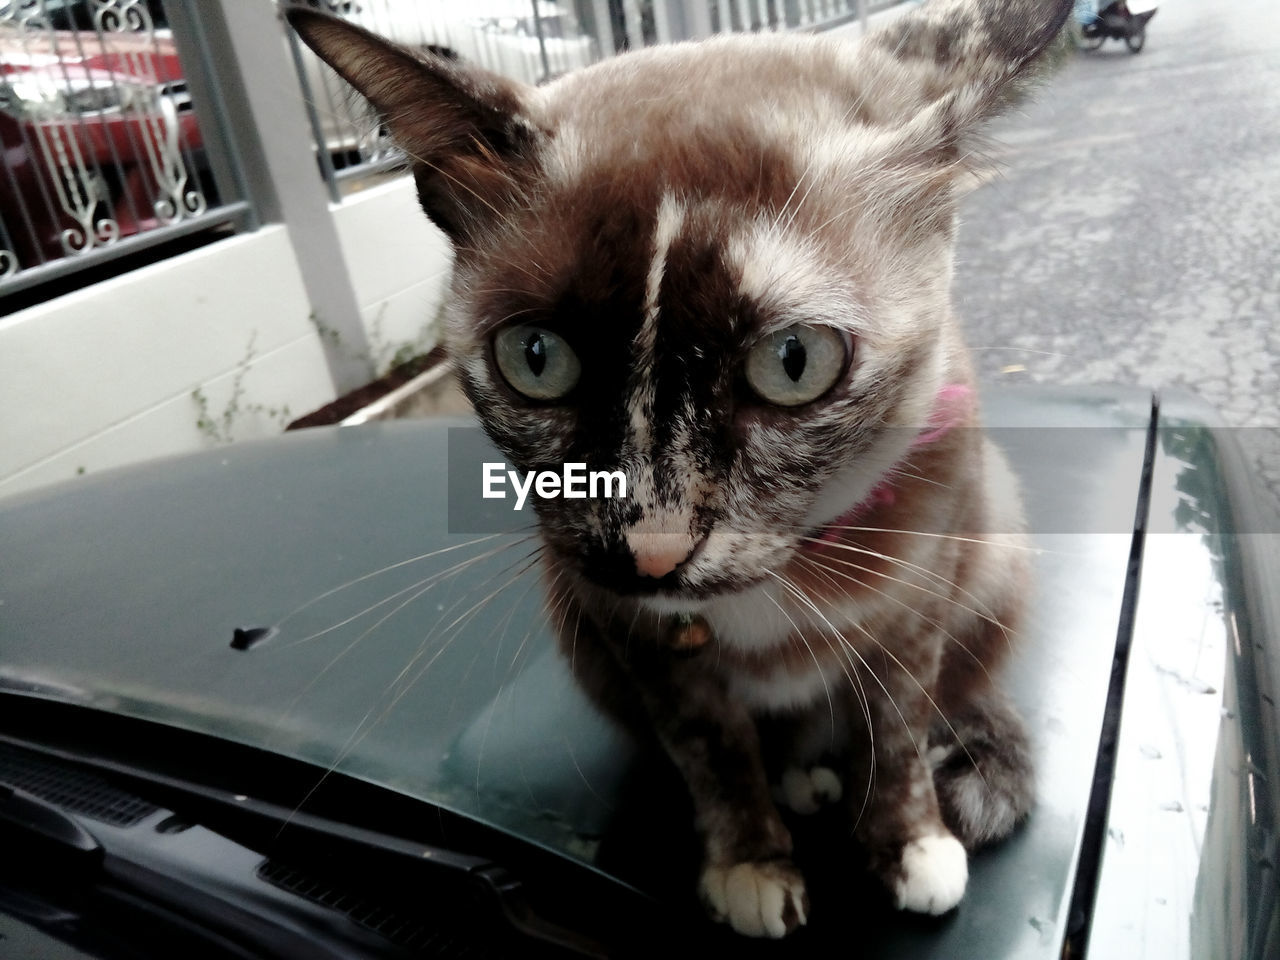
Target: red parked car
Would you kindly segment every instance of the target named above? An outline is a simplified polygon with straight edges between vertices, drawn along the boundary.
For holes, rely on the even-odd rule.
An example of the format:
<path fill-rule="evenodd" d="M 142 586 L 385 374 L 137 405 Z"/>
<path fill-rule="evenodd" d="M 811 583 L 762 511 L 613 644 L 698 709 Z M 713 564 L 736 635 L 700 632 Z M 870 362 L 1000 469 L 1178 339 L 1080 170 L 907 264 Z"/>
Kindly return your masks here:
<path fill-rule="evenodd" d="M 56 30 L 0 22 L 0 234 L 0 247 L 16 257 L 17 263 L 0 264 L 0 274 L 77 253 L 203 211 L 207 202 L 198 175 L 204 167 L 202 142 L 173 40 L 166 30 Z"/>

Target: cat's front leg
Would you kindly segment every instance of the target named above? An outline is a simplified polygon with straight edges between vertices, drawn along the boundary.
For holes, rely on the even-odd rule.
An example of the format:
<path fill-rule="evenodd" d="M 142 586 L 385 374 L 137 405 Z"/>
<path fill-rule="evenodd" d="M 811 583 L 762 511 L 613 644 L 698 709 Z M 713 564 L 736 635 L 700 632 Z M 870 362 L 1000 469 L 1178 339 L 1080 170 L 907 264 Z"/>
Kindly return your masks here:
<path fill-rule="evenodd" d="M 703 845 L 703 864 L 698 892 L 713 917 L 745 935 L 779 938 L 808 921 L 808 900 L 803 877 L 791 862 L 792 840 L 774 804 L 765 770 L 757 727 L 744 707 L 728 695 L 723 679 L 715 668 L 713 655 L 701 654 L 686 659 L 659 651 L 637 654 L 633 646 L 624 668 L 640 692 L 657 738 L 684 778 L 693 801 L 696 828 Z"/>
<path fill-rule="evenodd" d="M 941 816 L 931 768 L 926 757 L 931 705 L 922 692 L 895 688 L 891 680 L 885 683 L 889 693 L 868 694 L 872 725 L 869 743 L 864 729 L 862 749 L 855 750 L 846 798 L 855 826 L 855 835 L 868 853 L 870 868 L 885 885 L 898 909 L 937 915 L 953 909 L 963 897 L 968 879 L 967 850 L 944 823 Z"/>
<path fill-rule="evenodd" d="M 773 802 L 764 767 L 755 723 L 742 706 L 726 696 L 722 683 L 711 670 L 693 672 L 672 685 L 681 690 L 680 706 L 672 711 L 670 701 L 654 722 L 660 741 L 686 781 L 694 804 L 697 829 L 704 846 L 704 861 L 698 893 L 715 919 L 728 923 L 736 931 L 749 936 L 781 937 L 807 922 L 809 904 L 803 878 L 791 861 L 792 840 Z"/>
<path fill-rule="evenodd" d="M 599 706 L 643 741 L 657 742 L 683 776 L 693 803 L 696 829 L 704 851 L 698 892 L 712 916 L 748 936 L 782 937 L 807 921 L 808 901 L 803 878 L 791 862 L 792 840 L 771 798 L 756 724 L 743 705 L 729 696 L 713 650 L 681 654 L 664 645 L 641 642 L 629 630 L 615 637 L 600 629 L 569 594 L 560 594 L 555 601 L 568 611 L 563 622 L 575 624 L 572 632 L 561 633 L 561 648 L 578 682 Z"/>

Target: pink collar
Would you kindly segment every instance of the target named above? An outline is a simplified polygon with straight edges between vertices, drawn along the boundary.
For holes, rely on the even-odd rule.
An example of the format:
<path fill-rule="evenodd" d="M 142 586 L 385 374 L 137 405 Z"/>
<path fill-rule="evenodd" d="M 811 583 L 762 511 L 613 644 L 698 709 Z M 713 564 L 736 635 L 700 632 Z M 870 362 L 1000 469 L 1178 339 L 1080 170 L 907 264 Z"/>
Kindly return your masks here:
<path fill-rule="evenodd" d="M 952 383 L 943 386 L 939 391 L 925 427 L 915 438 L 910 446 L 912 450 L 936 442 L 965 420 L 970 414 L 974 392 L 968 384 Z M 819 535 L 821 540 L 830 542 L 838 539 L 868 510 L 874 507 L 891 506 L 897 501 L 893 483 L 894 470 L 890 470 L 863 500 L 822 528 Z"/>

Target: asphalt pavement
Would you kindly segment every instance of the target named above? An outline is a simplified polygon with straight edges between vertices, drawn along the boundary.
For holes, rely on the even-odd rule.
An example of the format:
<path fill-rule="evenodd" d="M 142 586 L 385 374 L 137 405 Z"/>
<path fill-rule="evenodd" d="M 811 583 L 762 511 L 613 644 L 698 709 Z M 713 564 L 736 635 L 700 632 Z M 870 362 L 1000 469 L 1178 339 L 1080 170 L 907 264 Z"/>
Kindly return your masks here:
<path fill-rule="evenodd" d="M 1246 430 L 1247 448 L 1266 486 L 1280 496 L 1280 176 L 1280 5 L 1273 0 L 1239 0 L 1231 4 L 1182 0 L 1160 6 L 1149 26 L 1146 47 L 1136 55 L 1114 40 L 1095 52 L 1076 52 L 1038 95 L 996 125 L 993 153 L 1004 170 L 964 200 L 957 267 L 956 301 L 984 377 L 1054 383 L 1116 383 L 1190 388 L 1214 405 L 1230 424 Z"/>

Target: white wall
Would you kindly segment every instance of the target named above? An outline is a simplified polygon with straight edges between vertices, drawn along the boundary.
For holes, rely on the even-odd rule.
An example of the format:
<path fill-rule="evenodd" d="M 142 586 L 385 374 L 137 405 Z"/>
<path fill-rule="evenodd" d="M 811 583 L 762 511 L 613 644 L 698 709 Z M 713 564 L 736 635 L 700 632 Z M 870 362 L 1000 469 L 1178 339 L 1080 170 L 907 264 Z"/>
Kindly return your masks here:
<path fill-rule="evenodd" d="M 334 396 L 318 332 L 285 228 L 271 225 L 119 276 L 0 319 L 0 496 L 112 466 L 216 445 L 220 440 L 197 425 L 200 411 L 192 391 L 200 390 L 214 419 L 219 422 L 240 387 L 229 433 L 237 440 L 278 433 L 286 422 L 329 402 Z M 403 178 L 354 195 L 332 211 L 375 363 L 382 367 L 397 347 L 412 341 L 421 349 L 434 343 L 433 321 L 447 282 L 451 259 L 446 242 L 418 211 L 412 182 Z M 323 305 L 316 305 L 313 315 L 323 317 Z M 288 406 L 288 415 L 267 413 Z"/>
<path fill-rule="evenodd" d="M 391 353 L 400 345 L 411 343 L 426 349 L 436 343 L 434 323 L 449 282 L 453 252 L 443 234 L 430 223 L 420 209 L 412 178 L 404 177 L 354 194 L 333 210 L 339 240 L 369 340 L 369 350 L 379 372 L 383 372 Z"/>

